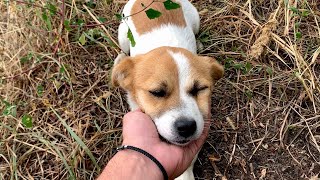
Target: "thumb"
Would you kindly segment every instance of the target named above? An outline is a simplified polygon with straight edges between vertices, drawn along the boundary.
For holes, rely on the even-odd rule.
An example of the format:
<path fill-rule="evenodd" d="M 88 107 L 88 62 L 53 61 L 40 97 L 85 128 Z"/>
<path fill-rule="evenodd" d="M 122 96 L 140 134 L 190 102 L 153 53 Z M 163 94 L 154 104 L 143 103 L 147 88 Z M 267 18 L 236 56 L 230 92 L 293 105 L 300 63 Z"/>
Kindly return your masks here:
<path fill-rule="evenodd" d="M 127 137 L 131 137 L 129 138 L 140 136 L 147 136 L 151 137 L 155 136 L 158 137 L 157 129 L 156 128 L 151 118 L 150 117 L 139 110 L 135 110 L 126 114 L 123 119 L 123 135 L 124 139 Z"/>

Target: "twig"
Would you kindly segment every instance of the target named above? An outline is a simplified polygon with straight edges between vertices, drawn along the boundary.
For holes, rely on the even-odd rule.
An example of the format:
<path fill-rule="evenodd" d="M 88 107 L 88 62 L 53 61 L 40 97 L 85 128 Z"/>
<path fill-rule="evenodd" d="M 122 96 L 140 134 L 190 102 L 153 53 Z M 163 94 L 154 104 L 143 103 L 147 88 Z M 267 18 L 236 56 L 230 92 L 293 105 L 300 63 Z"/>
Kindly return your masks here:
<path fill-rule="evenodd" d="M 92 27 L 103 26 L 111 23 L 117 21 L 115 20 L 111 20 L 103 23 L 91 24 L 83 25 L 80 27 Z M 70 25 L 70 27 L 79 27 L 79 25 Z"/>
<path fill-rule="evenodd" d="M 103 27 L 102 25 L 102 28 L 113 43 L 120 49 L 121 49 L 121 48 L 117 42 L 113 39 L 109 32 L 104 25 Z M 87 11 L 92 18 L 98 23 L 99 23 L 98 19 L 97 19 L 87 7 L 88 6 L 84 5 L 83 6 Z M 119 52 L 116 48 L 115 50 L 119 55 Z"/>
<path fill-rule="evenodd" d="M 61 7 L 62 15 L 60 23 L 61 29 L 61 33 L 63 32 L 64 28 L 65 11 L 65 0 L 62 0 L 62 5 Z M 61 40 L 62 41 L 60 36 L 58 35 L 60 34 L 58 31 L 57 35 L 59 40 L 58 41 L 54 49 L 53 55 L 54 54 L 55 56 L 58 51 Z"/>
<path fill-rule="evenodd" d="M 143 9 L 139 11 L 124 17 L 121 19 L 126 19 L 127 18 L 135 15 L 140 13 L 144 11 L 149 7 L 155 2 L 159 2 L 161 1 L 157 1 L 153 0 L 150 4 L 144 7 Z"/>
<path fill-rule="evenodd" d="M 42 9 L 45 10 L 49 10 L 51 9 L 47 8 L 37 5 L 33 3 L 25 2 L 26 1 L 15 0 L 17 3 L 24 4 L 37 7 Z M 64 16 L 63 15 L 61 12 L 57 11 L 57 12 L 60 16 Z"/>
<path fill-rule="evenodd" d="M 23 71 L 20 73 L 9 77 L 5 77 L 0 80 L 13 79 L 14 79 L 18 77 L 18 76 L 22 76 L 21 75 L 33 70 L 37 69 L 37 67 L 38 69 L 41 64 L 38 64 L 33 67 Z"/>

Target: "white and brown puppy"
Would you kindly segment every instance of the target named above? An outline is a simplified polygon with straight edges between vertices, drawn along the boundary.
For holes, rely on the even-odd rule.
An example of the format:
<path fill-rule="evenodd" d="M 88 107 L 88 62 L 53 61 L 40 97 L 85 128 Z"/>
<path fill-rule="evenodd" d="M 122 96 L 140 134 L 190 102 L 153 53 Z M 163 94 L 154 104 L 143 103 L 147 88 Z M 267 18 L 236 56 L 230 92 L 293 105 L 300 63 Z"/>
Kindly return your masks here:
<path fill-rule="evenodd" d="M 204 119 L 208 114 L 211 91 L 216 80 L 220 79 L 223 75 L 223 67 L 213 58 L 196 55 L 197 49 L 195 35 L 199 30 L 199 15 L 195 7 L 187 0 L 178 0 L 173 1 L 180 4 L 181 8 L 170 10 L 166 10 L 162 2 L 155 2 L 148 6 L 163 13 L 159 18 L 149 19 L 143 11 L 144 8 L 152 2 L 152 0 L 129 0 L 125 6 L 123 12 L 124 16 L 130 16 L 120 24 L 118 37 L 120 46 L 131 57 L 126 57 L 118 56 L 112 74 L 112 80 L 114 85 L 119 86 L 127 91 L 129 105 L 132 110 L 140 108 L 147 114 L 152 117 L 160 135 L 169 142 L 179 145 L 184 145 L 198 138 L 203 131 L 204 125 Z M 194 179 L 192 170 L 193 163 L 185 173 L 177 179 Z M 136 43 L 133 48 L 127 36 L 128 28 L 131 30 Z"/>

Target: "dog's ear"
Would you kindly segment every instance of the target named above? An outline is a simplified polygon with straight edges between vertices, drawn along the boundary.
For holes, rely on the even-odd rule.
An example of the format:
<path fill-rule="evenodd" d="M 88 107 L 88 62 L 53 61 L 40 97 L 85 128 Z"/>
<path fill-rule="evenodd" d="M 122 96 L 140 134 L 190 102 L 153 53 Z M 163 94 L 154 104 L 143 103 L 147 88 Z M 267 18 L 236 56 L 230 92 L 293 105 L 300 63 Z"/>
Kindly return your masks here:
<path fill-rule="evenodd" d="M 133 76 L 132 78 L 132 73 L 134 66 L 133 58 L 129 57 L 121 57 L 121 59 L 118 59 L 119 56 L 118 56 L 115 62 L 115 64 L 112 71 L 111 79 L 113 86 L 117 87 L 119 86 L 126 90 L 129 90 L 132 84 Z"/>
<path fill-rule="evenodd" d="M 211 57 L 201 57 L 204 58 L 209 64 L 210 70 L 212 78 L 216 81 L 223 77 L 224 73 L 224 67 L 215 59 Z"/>
<path fill-rule="evenodd" d="M 218 80 L 222 78 L 224 74 L 224 68 L 216 59 L 212 58 L 210 58 L 211 68 L 211 73 L 214 80 Z"/>

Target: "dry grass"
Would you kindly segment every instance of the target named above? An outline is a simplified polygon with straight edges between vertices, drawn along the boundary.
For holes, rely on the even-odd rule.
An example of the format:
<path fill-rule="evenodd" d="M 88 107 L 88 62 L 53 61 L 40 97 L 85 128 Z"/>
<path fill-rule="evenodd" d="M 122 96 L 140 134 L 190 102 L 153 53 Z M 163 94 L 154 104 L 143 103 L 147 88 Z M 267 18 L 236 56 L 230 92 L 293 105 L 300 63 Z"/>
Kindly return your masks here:
<path fill-rule="evenodd" d="M 0 111 L 0 179 L 94 179 L 113 153 L 112 149 L 121 142 L 121 118 L 128 109 L 122 92 L 110 86 L 110 70 L 119 50 L 112 41 L 116 40 L 118 22 L 114 16 L 124 5 L 122 1 L 96 1 L 96 7 L 86 9 L 84 1 L 67 0 L 52 1 L 58 12 L 50 17 L 50 22 L 45 22 L 42 13 L 46 4 L 44 0 L 35 1 L 34 5 L 28 8 L 27 1 L 0 1 Z M 226 68 L 226 75 L 217 85 L 214 93 L 212 114 L 215 120 L 212 130 L 196 165 L 196 176 L 200 179 L 224 178 L 235 179 L 315 179 L 320 171 L 320 85 L 319 81 L 320 75 L 320 2 L 316 0 L 303 1 L 293 0 L 276 1 L 226 0 L 208 1 L 193 0 L 201 15 L 201 30 L 197 38 L 205 45 L 200 53 L 216 57 Z M 90 29 L 95 29 L 94 40 L 87 39 L 87 43 L 83 45 L 78 41 L 83 31 L 90 35 Z M 26 113 L 32 117 L 32 128 L 25 128 L 22 118 Z M 71 26 L 70 32 L 64 25 L 64 20 L 79 23 Z M 105 17 L 104 26 L 94 26 L 100 17 Z M 79 28 L 80 18 L 84 24 Z"/>

